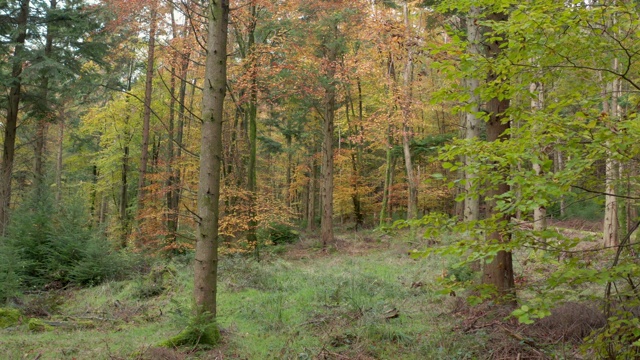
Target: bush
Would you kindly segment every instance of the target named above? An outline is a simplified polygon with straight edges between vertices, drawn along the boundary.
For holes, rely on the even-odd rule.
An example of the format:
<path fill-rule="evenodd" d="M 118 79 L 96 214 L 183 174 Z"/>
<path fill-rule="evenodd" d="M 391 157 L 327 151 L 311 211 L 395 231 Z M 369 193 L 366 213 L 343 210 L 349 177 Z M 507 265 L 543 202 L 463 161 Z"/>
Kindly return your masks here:
<path fill-rule="evenodd" d="M 270 225 L 266 228 L 260 229 L 258 232 L 258 237 L 261 242 L 269 241 L 275 245 L 286 244 L 290 244 L 296 242 L 299 238 L 299 232 L 292 227 L 286 224 L 275 223 Z"/>
<path fill-rule="evenodd" d="M 21 290 L 29 288 L 44 288 L 51 283 L 58 287 L 71 283 L 81 285 L 94 285 L 106 280 L 122 277 L 132 270 L 133 261 L 128 257 L 111 249 L 108 240 L 96 229 L 92 228 L 90 218 L 80 199 L 72 199 L 66 204 L 55 207 L 47 189 L 36 192 L 28 199 L 12 214 L 11 221 L 7 229 L 7 236 L 0 240 L 0 303 L 20 294 Z"/>

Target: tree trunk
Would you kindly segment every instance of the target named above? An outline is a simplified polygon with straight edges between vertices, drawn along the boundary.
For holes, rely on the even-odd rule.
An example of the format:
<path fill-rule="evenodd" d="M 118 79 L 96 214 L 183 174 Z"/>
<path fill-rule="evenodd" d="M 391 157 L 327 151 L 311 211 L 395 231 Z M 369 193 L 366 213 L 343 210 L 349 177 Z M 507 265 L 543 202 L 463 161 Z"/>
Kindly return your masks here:
<path fill-rule="evenodd" d="M 390 193 L 390 189 L 392 180 L 392 143 L 393 139 L 391 131 L 391 124 L 388 127 L 387 139 L 387 143 L 385 163 L 385 176 L 383 188 L 383 195 L 381 207 L 380 218 L 380 226 L 388 225 L 389 223 L 388 219 L 390 215 L 388 211 Z"/>
<path fill-rule="evenodd" d="M 392 162 L 393 132 L 391 121 L 391 112 L 388 119 L 386 152 L 385 163 L 385 176 L 383 188 L 383 195 L 380 214 L 380 221 L 379 225 L 383 226 L 389 223 L 388 219 L 390 215 L 390 211 L 388 211 L 390 195 L 390 191 L 392 180 Z M 387 92 L 390 97 L 395 97 L 395 85 L 396 79 L 394 62 L 391 53 L 388 54 L 387 69 L 387 83 L 391 85 L 386 87 Z"/>
<path fill-rule="evenodd" d="M 61 112 L 58 123 L 59 129 L 57 149 L 56 170 L 56 175 L 55 179 L 56 183 L 56 196 L 55 194 L 56 203 L 60 204 L 62 197 L 62 173 L 63 169 L 64 141 L 65 115 L 63 110 Z"/>
<path fill-rule="evenodd" d="M 410 125 L 412 94 L 413 60 L 413 49 L 411 44 L 407 44 L 407 62 L 406 60 L 403 76 L 403 94 L 401 103 L 403 122 L 402 141 L 408 187 L 408 197 L 407 220 L 417 218 L 418 214 L 417 208 L 418 196 L 417 180 L 415 176 L 411 157 L 410 146 L 412 138 L 412 131 Z M 410 43 L 412 34 L 410 28 L 410 23 L 408 9 L 408 4 L 405 0 L 403 7 L 404 20 L 406 29 L 406 42 Z"/>
<path fill-rule="evenodd" d="M 45 150 L 48 125 L 52 119 L 53 115 L 49 108 L 49 103 L 48 94 L 50 75 L 44 74 L 41 79 L 42 81 L 40 86 L 41 94 L 41 98 L 43 113 L 38 115 L 34 145 L 34 186 L 40 198 L 43 188 L 43 184 L 45 173 Z M 53 45 L 53 33 L 50 22 L 47 22 L 46 31 L 44 53 L 44 60 L 50 59 Z M 57 0 L 51 0 L 50 5 L 49 12 L 54 12 L 57 7 Z"/>
<path fill-rule="evenodd" d="M 150 4 L 150 22 L 149 39 L 145 85 L 143 121 L 142 144 L 140 166 L 140 171 L 138 185 L 138 216 L 140 216 L 143 207 L 145 180 L 147 172 L 149 139 L 152 95 L 154 68 L 155 41 L 157 26 L 157 22 L 156 18 L 158 6 L 156 0 Z"/>
<path fill-rule="evenodd" d="M 515 287 L 512 257 L 512 253 L 504 250 L 499 250 L 491 262 L 484 265 L 482 280 L 483 284 L 493 286 L 497 293 L 498 298 L 509 303 L 515 302 Z M 487 124 L 487 142 L 500 141 L 506 137 L 510 124 L 505 114 L 510 104 L 509 99 L 501 99 L 494 97 L 487 102 L 487 111 L 489 115 L 489 120 Z M 487 219 L 499 215 L 503 218 L 497 221 L 509 223 L 509 215 L 501 215 L 496 206 L 496 197 L 506 193 L 510 190 L 506 181 L 502 181 L 498 185 L 487 192 L 488 199 L 487 204 Z M 488 241 L 495 241 L 499 243 L 506 243 L 511 241 L 511 236 L 507 229 L 501 229 L 487 235 Z M 502 39 L 487 43 L 488 58 L 495 58 L 500 55 L 501 47 L 506 40 Z M 490 13 L 486 18 L 491 21 L 507 21 L 507 13 Z M 497 73 L 489 72 L 487 79 L 487 83 L 491 84 L 499 81 Z"/>
<path fill-rule="evenodd" d="M 605 213 L 603 225 L 603 242 L 605 247 L 618 246 L 618 233 L 619 229 L 617 192 L 616 187 L 618 176 L 618 163 L 611 155 L 606 159 L 605 170 L 605 193 L 610 194 L 605 196 Z M 611 92 L 611 104 L 609 102 L 606 90 L 606 85 L 605 89 L 603 105 L 603 113 L 614 121 L 618 119 L 620 115 L 620 110 L 618 104 L 618 100 L 621 83 L 620 79 L 616 78 L 612 83 L 610 88 Z M 618 69 L 618 59 L 614 59 L 614 69 Z"/>
<path fill-rule="evenodd" d="M 23 66 L 23 59 L 24 47 L 26 36 L 30 2 L 29 0 L 22 0 L 19 13 L 16 20 L 17 30 L 15 41 L 15 47 L 13 56 L 11 60 L 12 64 L 11 85 L 9 90 L 7 114 L 4 129 L 3 157 L 0 166 L 0 235 L 6 235 L 6 227 L 8 224 L 11 199 L 11 188 L 12 172 L 14 161 L 17 124 L 18 114 L 21 97 L 21 77 Z"/>
<path fill-rule="evenodd" d="M 316 227 L 315 221 L 316 213 L 316 192 L 317 172 L 317 168 L 315 154 L 312 154 L 311 159 L 310 177 L 308 187 L 308 193 L 307 222 L 307 226 L 306 231 L 310 232 L 314 231 Z"/>
<path fill-rule="evenodd" d="M 229 5 L 228 0 L 213 1 L 209 4 L 208 21 L 207 51 L 203 89 L 202 112 L 202 128 L 200 158 L 200 170 L 198 190 L 198 223 L 196 247 L 194 278 L 194 296 L 197 314 L 202 315 L 208 314 L 215 319 L 216 311 L 218 248 L 219 203 L 221 172 L 222 148 L 222 123 L 224 100 L 226 92 L 227 32 L 228 25 Z"/>
<path fill-rule="evenodd" d="M 534 96 L 531 101 L 531 108 L 532 112 L 541 111 L 544 105 L 544 89 L 542 83 L 537 82 L 530 85 L 530 91 Z M 539 206 L 534 209 L 533 220 L 533 231 L 542 231 L 547 229 L 547 214 L 545 206 Z M 544 149 L 539 149 L 541 155 L 540 162 L 534 162 L 532 167 L 537 177 L 543 176 L 543 172 L 541 164 L 548 156 L 544 151 Z M 540 127 L 545 125 L 543 124 L 538 124 L 534 125 L 534 134 L 538 134 Z"/>
<path fill-rule="evenodd" d="M 249 157 L 247 189 L 249 193 L 249 216 L 248 229 L 246 237 L 249 244 L 254 244 L 255 248 L 255 258 L 259 260 L 259 246 L 256 234 L 257 223 L 256 218 L 257 176 L 256 160 L 257 150 L 257 98 L 258 94 L 257 73 L 257 55 L 255 51 L 255 32 L 257 17 L 257 8 L 255 3 L 251 3 L 250 10 L 252 17 L 249 27 L 248 42 L 248 52 L 250 79 L 248 119 L 249 141 Z"/>
<path fill-rule="evenodd" d="M 121 228 L 120 248 L 127 248 L 127 240 L 129 232 L 128 200 L 128 181 L 129 159 L 129 146 L 125 145 L 123 152 L 121 168 L 122 168 L 121 179 L 121 184 L 119 206 L 119 217 Z M 125 139 L 129 137 L 125 135 Z"/>
<path fill-rule="evenodd" d="M 479 121 L 476 114 L 478 113 L 481 99 L 477 91 L 479 84 L 479 78 L 470 78 L 465 81 L 470 98 L 467 112 L 465 113 L 464 136 L 469 141 L 476 139 L 479 135 Z M 465 194 L 463 216 L 465 221 L 475 221 L 479 220 L 480 208 L 480 197 L 472 194 L 474 192 L 473 187 L 477 181 L 477 176 L 468 170 L 464 172 L 464 188 Z M 472 57 L 477 57 L 482 54 L 481 33 L 479 22 L 481 13 L 479 7 L 471 6 L 466 22 L 468 42 L 468 51 Z M 471 155 L 464 156 L 464 165 L 469 165 L 474 161 Z"/>
<path fill-rule="evenodd" d="M 180 169 L 175 166 L 175 161 L 180 158 L 181 154 L 182 140 L 185 113 L 186 79 L 189 65 L 190 51 L 185 51 L 183 46 L 182 52 L 176 52 L 175 58 L 176 62 L 180 66 L 178 76 L 180 82 L 178 91 L 177 100 L 175 96 L 175 86 L 176 78 L 174 73 L 175 67 L 171 67 L 171 95 L 169 125 L 169 139 L 167 153 L 167 166 L 168 178 L 166 183 L 167 187 L 166 201 L 167 211 L 166 223 L 167 233 L 166 239 L 168 243 L 176 243 L 179 221 L 180 185 Z M 180 35 L 175 22 L 174 9 L 172 9 L 171 14 L 173 37 L 174 40 Z M 187 21 L 185 21 L 182 37 L 186 37 L 188 33 L 188 28 Z M 175 109 L 176 102 L 178 103 L 177 118 L 177 125 L 174 122 L 176 116 Z"/>
<path fill-rule="evenodd" d="M 334 43 L 327 47 L 325 56 L 327 61 L 326 75 L 328 83 L 325 87 L 325 92 L 323 101 L 324 109 L 322 159 L 322 173 L 323 177 L 322 198 L 322 209 L 321 232 L 323 249 L 334 242 L 333 221 L 333 192 L 334 188 L 333 179 L 333 170 L 334 166 L 333 155 L 333 146 L 334 124 L 336 101 L 336 88 L 335 83 L 337 52 Z M 337 25 L 334 25 L 334 30 L 337 34 Z"/>

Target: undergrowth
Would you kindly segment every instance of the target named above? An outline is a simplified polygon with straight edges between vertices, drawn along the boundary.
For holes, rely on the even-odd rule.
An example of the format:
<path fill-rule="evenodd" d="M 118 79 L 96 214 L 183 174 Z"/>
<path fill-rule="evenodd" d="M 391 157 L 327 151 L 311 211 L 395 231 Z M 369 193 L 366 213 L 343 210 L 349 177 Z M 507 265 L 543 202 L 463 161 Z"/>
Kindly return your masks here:
<path fill-rule="evenodd" d="M 30 333 L 24 325 L 2 333 L 0 344 L 9 358 L 36 357 L 50 359 L 70 357 L 101 359 L 150 359 L 170 351 L 180 358 L 206 359 L 221 356 L 232 358 L 267 359 L 344 358 L 359 359 L 415 359 L 436 358 L 461 359 L 474 358 L 474 352 L 482 348 L 477 335 L 460 337 L 450 331 L 457 321 L 449 316 L 450 307 L 445 304 L 448 299 L 435 296 L 435 279 L 442 271 L 443 261 L 415 261 L 408 257 L 404 246 L 391 247 L 385 245 L 354 257 L 344 250 L 326 256 L 309 245 L 307 258 L 288 260 L 284 257 L 272 255 L 259 263 L 247 257 L 229 256 L 221 261 L 217 321 L 222 333 L 222 343 L 213 350 L 198 350 L 193 347 L 159 350 L 157 344 L 180 333 L 190 323 L 192 303 L 192 270 L 190 264 L 183 261 L 164 266 L 143 277 L 128 281 L 110 282 L 88 289 L 67 292 L 65 296 L 66 301 L 47 319 L 83 319 L 93 321 L 97 326 L 76 331 L 58 327 L 49 332 Z M 362 239 L 355 237 L 341 244 L 345 246 L 359 246 Z M 148 293 L 153 275 L 159 283 Z M 291 246 L 306 246 L 300 243 Z"/>

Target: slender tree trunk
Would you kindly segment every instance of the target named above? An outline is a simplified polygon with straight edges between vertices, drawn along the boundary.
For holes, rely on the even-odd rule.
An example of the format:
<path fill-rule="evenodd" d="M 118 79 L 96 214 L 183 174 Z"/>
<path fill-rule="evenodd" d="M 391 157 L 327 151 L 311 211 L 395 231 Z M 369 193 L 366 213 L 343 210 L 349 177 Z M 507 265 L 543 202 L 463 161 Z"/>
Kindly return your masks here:
<path fill-rule="evenodd" d="M 412 138 L 412 131 L 410 125 L 412 94 L 413 60 L 413 53 L 412 44 L 407 44 L 407 62 L 406 60 L 403 76 L 403 94 L 401 103 L 403 122 L 402 141 L 408 187 L 408 196 L 407 219 L 415 219 L 418 215 L 417 207 L 418 197 L 418 186 L 413 167 L 410 149 L 410 145 Z M 406 29 L 406 39 L 407 43 L 411 42 L 411 37 L 412 33 L 410 29 L 410 23 L 408 9 L 408 4 L 405 0 L 403 7 L 404 20 Z"/>
<path fill-rule="evenodd" d="M 308 193 L 308 197 L 307 220 L 308 218 L 307 227 L 306 231 L 310 232 L 314 231 L 316 227 L 315 221 L 316 213 L 316 197 L 317 167 L 315 157 L 315 155 L 311 155 L 311 160 L 310 177 L 308 186 L 309 188 Z"/>
<path fill-rule="evenodd" d="M 390 193 L 390 189 L 392 180 L 392 144 L 393 138 L 391 132 L 391 125 L 388 126 L 387 139 L 386 153 L 385 162 L 385 176 L 383 188 L 383 195 L 381 207 L 380 217 L 380 221 L 379 225 L 382 226 L 388 225 L 389 222 L 388 219 L 390 215 L 388 211 Z"/>
<path fill-rule="evenodd" d="M 349 142 L 349 146 L 351 153 L 351 166 L 352 164 L 350 183 L 352 187 L 352 192 L 351 196 L 353 205 L 355 221 L 355 230 L 358 231 L 358 228 L 363 225 L 364 217 L 362 211 L 359 190 L 359 161 L 360 155 L 359 150 L 359 146 L 350 139 Z M 352 116 L 356 117 L 353 105 L 349 90 L 347 88 L 347 98 L 345 102 L 345 111 L 348 129 L 351 135 L 347 138 L 353 138 L 353 136 L 357 135 L 358 129 L 357 123 L 352 127 Z M 351 104 L 351 117 L 350 114 L 350 108 L 349 104 Z"/>
<path fill-rule="evenodd" d="M 185 113 L 185 103 L 187 78 L 190 56 L 190 51 L 186 50 L 183 45 L 181 52 L 176 52 L 176 62 L 180 65 L 178 76 L 180 80 L 177 98 L 178 105 L 177 116 L 177 124 L 174 124 L 175 112 L 175 78 L 174 74 L 175 68 L 172 67 L 171 97 L 169 127 L 168 162 L 168 173 L 166 202 L 167 206 L 167 242 L 172 243 L 176 243 L 179 223 L 179 208 L 181 189 L 180 182 L 181 176 L 180 169 L 175 166 L 175 161 L 181 157 L 181 152 Z M 173 33 L 174 40 L 179 36 L 173 10 L 171 13 Z M 185 22 L 182 34 L 183 38 L 187 37 L 189 28 L 187 22 Z"/>
<path fill-rule="evenodd" d="M 326 57 L 328 69 L 326 71 L 326 76 L 330 83 L 325 86 L 325 91 L 323 103 L 324 109 L 322 157 L 322 173 L 323 177 L 322 198 L 322 211 L 321 232 L 323 248 L 334 242 L 333 221 L 333 193 L 334 189 L 333 176 L 334 161 L 333 160 L 333 146 L 334 122 L 336 103 L 336 88 L 335 83 L 337 52 L 335 45 L 331 44 L 327 50 Z M 334 25 L 334 31 L 337 35 L 337 25 Z"/>
<path fill-rule="evenodd" d="M 15 40 L 15 45 L 13 57 L 11 58 L 12 66 L 11 83 L 9 91 L 6 121 L 4 125 L 4 137 L 2 162 L 0 165 L 0 235 L 5 235 L 9 219 L 9 213 L 11 201 L 11 185 L 12 175 L 15 153 L 15 146 L 17 125 L 19 106 L 21 99 L 21 89 L 22 81 L 21 77 L 23 66 L 23 61 L 24 47 L 26 36 L 30 2 L 29 0 L 22 0 L 19 13 L 16 20 L 17 30 Z"/>
<path fill-rule="evenodd" d="M 42 76 L 41 89 L 41 101 L 44 112 L 38 120 L 36 126 L 36 131 L 34 145 L 34 186 L 40 197 L 43 188 L 43 184 L 45 173 L 45 150 L 48 126 L 49 123 L 52 119 L 53 113 L 49 109 L 49 91 L 48 93 L 50 76 L 46 74 Z M 44 59 L 46 60 L 51 58 L 53 43 L 53 34 L 50 22 L 47 22 L 46 31 L 44 53 Z M 55 11 L 57 7 L 57 0 L 51 0 L 50 5 L 49 12 Z"/>
<path fill-rule="evenodd" d="M 151 3 L 150 17 L 149 43 L 148 47 L 144 102 L 143 123 L 142 142 L 139 179 L 138 184 L 138 212 L 139 218 L 144 205 L 143 202 L 145 194 L 144 192 L 148 161 L 149 153 L 148 155 L 151 109 L 153 83 L 155 48 L 155 42 L 157 27 L 157 11 L 158 3 L 155 1 Z"/>
<path fill-rule="evenodd" d="M 515 288 L 512 253 L 501 249 L 489 263 L 485 264 L 481 283 L 493 286 L 497 292 L 498 297 L 509 303 L 515 303 Z M 505 114 L 510 104 L 509 99 L 501 99 L 494 97 L 487 102 L 487 110 L 490 119 L 487 124 L 487 142 L 500 141 L 506 137 L 510 124 Z M 502 181 L 494 188 L 490 189 L 487 194 L 488 219 L 500 213 L 496 206 L 496 197 L 506 193 L 510 190 L 506 181 Z M 512 241 L 507 229 L 501 229 L 487 235 L 488 240 L 500 243 L 506 243 Z M 487 43 L 488 58 L 495 58 L 500 55 L 502 46 L 506 40 L 502 39 Z M 492 13 L 487 15 L 487 20 L 499 22 L 507 20 L 507 13 Z M 499 81 L 497 73 L 489 72 L 487 79 L 488 84 Z M 509 222 L 509 216 L 503 215 L 502 221 Z"/>
<path fill-rule="evenodd" d="M 200 170 L 198 192 L 198 216 L 199 220 L 197 232 L 194 279 L 194 296 L 197 312 L 200 316 L 207 313 L 215 319 L 217 308 L 216 296 L 217 290 L 219 204 L 221 172 L 222 146 L 222 127 L 224 99 L 226 91 L 227 34 L 229 9 L 229 0 L 219 0 L 209 3 L 208 19 L 207 54 L 205 64 L 202 107 L 202 132 L 200 158 Z"/>
<path fill-rule="evenodd" d="M 287 158 L 286 177 L 285 182 L 286 180 L 286 189 L 287 195 L 285 199 L 287 208 L 291 208 L 292 204 L 291 188 L 292 184 L 292 177 L 293 157 L 292 140 L 292 136 L 289 131 L 285 135 L 285 139 L 287 147 Z M 292 125 L 290 122 L 288 125 L 288 129 L 290 129 Z"/>
<path fill-rule="evenodd" d="M 618 235 L 619 227 L 618 210 L 617 191 L 616 186 L 618 178 L 619 164 L 610 154 L 605 163 L 605 193 L 610 194 L 605 196 L 605 213 L 603 227 L 603 241 L 605 247 L 618 246 Z M 618 100 L 621 82 L 617 77 L 610 86 L 611 96 L 611 103 L 609 103 L 606 85 L 605 88 L 603 107 L 603 112 L 605 116 L 609 116 L 611 121 L 617 120 L 620 115 L 620 110 L 618 104 Z M 618 59 L 614 59 L 614 69 L 618 69 Z"/>
<path fill-rule="evenodd" d="M 56 199 L 56 203 L 60 204 L 62 197 L 62 173 L 63 169 L 64 141 L 65 115 L 63 110 L 60 115 L 58 124 L 59 128 L 57 149 L 56 170 L 56 179 L 55 177 L 56 185 L 56 193 L 55 197 Z"/>
<path fill-rule="evenodd" d="M 480 101 L 480 96 L 477 90 L 479 86 L 479 78 L 470 78 L 465 80 L 470 98 L 468 107 L 470 108 L 465 114 L 464 134 L 465 138 L 470 141 L 476 139 L 479 135 L 479 130 L 480 123 L 476 115 L 479 111 Z M 463 216 L 465 221 L 475 221 L 479 220 L 480 208 L 480 197 L 473 195 L 473 188 L 477 181 L 477 177 L 472 172 L 468 170 L 464 172 L 464 187 L 465 195 Z M 479 7 L 471 6 L 466 22 L 468 42 L 468 51 L 472 57 L 478 57 L 482 55 L 481 32 L 479 21 L 481 13 Z M 474 161 L 471 155 L 464 156 L 464 162 L 467 166 Z"/>
<path fill-rule="evenodd" d="M 129 233 L 128 199 L 128 182 L 129 160 L 129 145 L 124 145 L 121 167 L 121 184 L 119 206 L 119 218 L 121 226 L 120 243 L 121 248 L 127 248 L 127 240 Z"/>
<path fill-rule="evenodd" d="M 542 83 L 537 82 L 530 85 L 530 91 L 534 96 L 531 101 L 531 108 L 532 112 L 536 112 L 541 111 L 544 105 L 544 89 Z M 539 206 L 534 209 L 533 220 L 533 231 L 542 231 L 546 229 L 547 225 L 547 214 L 545 206 Z M 543 172 L 541 162 L 548 157 L 542 148 L 541 151 L 541 157 L 538 162 L 534 162 L 532 166 L 536 176 L 543 176 Z M 534 133 L 538 133 L 540 126 L 544 126 L 544 124 L 538 124 L 534 125 Z"/>
<path fill-rule="evenodd" d="M 389 122 L 387 128 L 387 136 L 385 164 L 385 176 L 383 188 L 383 195 L 380 214 L 380 221 L 379 225 L 382 226 L 389 224 L 388 219 L 390 215 L 390 211 L 388 211 L 392 179 L 392 152 L 391 152 L 393 145 L 393 129 L 391 123 L 391 113 L 389 113 Z M 389 84 L 387 87 L 387 92 L 390 97 L 396 97 L 395 85 L 396 81 L 394 61 L 391 53 L 388 54 L 387 69 L 387 83 Z"/>
<path fill-rule="evenodd" d="M 250 7 L 252 19 L 249 26 L 248 43 L 248 53 L 250 77 L 249 102 L 248 106 L 249 156 L 247 189 L 249 192 L 249 216 L 248 229 L 246 237 L 249 244 L 254 244 L 255 248 L 255 257 L 259 260 L 259 246 L 256 234 L 256 229 L 258 224 L 256 220 L 257 174 L 256 162 L 257 148 L 257 99 L 258 95 L 257 72 L 257 55 L 255 51 L 255 32 L 257 17 L 257 8 L 254 1 Z"/>

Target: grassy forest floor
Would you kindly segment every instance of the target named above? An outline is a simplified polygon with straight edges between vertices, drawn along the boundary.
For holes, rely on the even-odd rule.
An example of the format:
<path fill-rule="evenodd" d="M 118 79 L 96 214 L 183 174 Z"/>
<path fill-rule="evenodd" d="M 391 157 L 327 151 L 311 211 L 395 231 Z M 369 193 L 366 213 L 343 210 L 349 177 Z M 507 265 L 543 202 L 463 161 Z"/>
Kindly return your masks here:
<path fill-rule="evenodd" d="M 33 295 L 29 301 L 21 305 L 25 312 L 21 325 L 0 331 L 0 348 L 5 359 L 379 359 L 574 358 L 575 348 L 566 336 L 550 347 L 532 339 L 513 320 L 504 320 L 507 313 L 496 313 L 480 308 L 468 308 L 459 298 L 437 295 L 437 280 L 454 260 L 436 257 L 415 260 L 408 256 L 408 251 L 422 245 L 376 232 L 340 234 L 335 248 L 325 253 L 318 247 L 319 239 L 305 238 L 296 244 L 266 248 L 261 262 L 242 256 L 224 256 L 220 265 L 218 317 L 223 336 L 223 343 L 215 349 L 168 349 L 156 347 L 158 343 L 180 332 L 188 322 L 192 290 L 192 268 L 188 257 L 154 265 L 148 273 L 127 281 L 109 282 L 92 288 L 59 290 Z M 550 329 L 538 327 L 538 331 L 548 333 Z M 577 309 L 577 317 L 584 313 L 584 309 Z"/>

